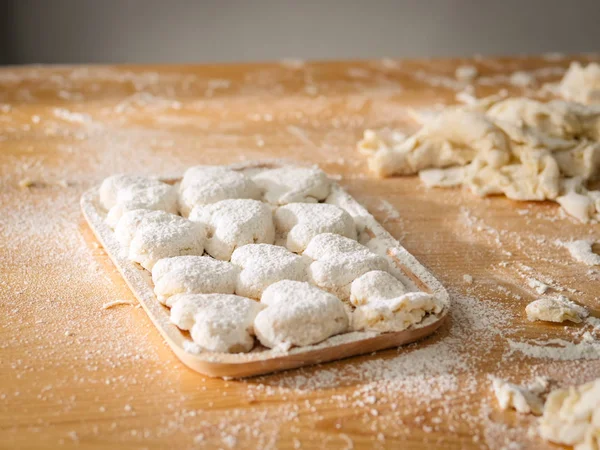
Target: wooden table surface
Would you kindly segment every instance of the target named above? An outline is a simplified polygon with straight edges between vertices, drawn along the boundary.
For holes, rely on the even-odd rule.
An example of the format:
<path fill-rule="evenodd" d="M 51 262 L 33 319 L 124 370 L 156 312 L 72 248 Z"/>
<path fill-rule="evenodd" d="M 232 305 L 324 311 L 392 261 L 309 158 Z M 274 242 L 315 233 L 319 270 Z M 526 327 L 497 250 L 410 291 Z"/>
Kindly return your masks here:
<path fill-rule="evenodd" d="M 598 311 L 598 271 L 573 261 L 558 241 L 600 237 L 598 225 L 584 225 L 562 216 L 552 203 L 518 203 L 502 198 L 481 199 L 459 190 L 426 190 L 416 178 L 372 179 L 354 145 L 365 129 L 392 126 L 414 131 L 408 108 L 429 109 L 451 103 L 466 84 L 453 78 L 460 64 L 475 64 L 481 73 L 474 85 L 478 97 L 507 89 L 512 93 L 534 94 L 541 84 L 559 79 L 571 58 L 552 55 L 536 58 L 308 63 L 292 60 L 271 64 L 200 66 L 134 66 L 18 67 L 0 69 L 0 448 L 104 448 L 549 448 L 528 429 L 536 426 L 534 417 L 499 410 L 490 392 L 489 374 L 517 381 L 531 381 L 535 375 L 548 375 L 561 385 L 584 382 L 600 376 L 598 353 L 581 362 L 526 356 L 514 343 L 537 344 L 552 337 L 578 342 L 587 325 L 568 326 L 528 323 L 523 307 L 537 295 L 528 283 L 533 278 Z M 82 220 L 78 203 L 81 193 L 114 172 L 134 172 L 172 176 L 195 164 L 219 164 L 266 157 L 316 163 L 335 177 L 396 237 L 448 287 L 454 300 L 452 318 L 439 333 L 415 345 L 311 368 L 246 380 L 209 379 L 192 372 L 177 361 L 141 309 L 129 304 L 103 310 L 103 305 L 117 299 L 136 302 Z M 532 87 L 511 86 L 509 75 L 520 69 L 536 76 Z M 464 274 L 473 275 L 473 285 L 463 282 Z"/>

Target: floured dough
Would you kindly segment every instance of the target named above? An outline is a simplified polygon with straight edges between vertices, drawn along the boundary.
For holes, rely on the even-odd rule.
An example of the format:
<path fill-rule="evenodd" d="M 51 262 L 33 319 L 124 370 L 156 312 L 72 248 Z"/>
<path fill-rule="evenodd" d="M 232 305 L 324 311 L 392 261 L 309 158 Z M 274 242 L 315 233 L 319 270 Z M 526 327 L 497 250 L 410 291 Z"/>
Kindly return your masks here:
<path fill-rule="evenodd" d="M 591 63 L 584 67 L 578 62 L 572 62 L 567 72 L 558 86 L 558 90 L 561 96 L 568 100 L 586 104 L 600 104 L 600 64 L 596 63 Z"/>
<path fill-rule="evenodd" d="M 506 410 L 512 408 L 518 412 L 524 414 L 532 414 L 539 415 L 543 413 L 544 404 L 540 394 L 547 388 L 547 380 L 543 379 L 536 380 L 531 386 L 523 387 L 506 381 L 496 377 L 492 377 L 492 384 L 495 395 L 502 410 Z"/>
<path fill-rule="evenodd" d="M 254 345 L 254 334 L 253 323 L 257 315 L 264 306 L 259 303 L 241 296 L 220 294 L 180 294 L 171 298 L 174 302 L 171 311 L 171 321 L 182 330 L 189 330 L 193 341 L 203 349 L 214 352 L 237 353 L 250 351 Z"/>
<path fill-rule="evenodd" d="M 157 225 L 166 224 L 173 222 L 180 222 L 182 218 L 176 215 L 161 211 L 154 211 L 142 209 L 125 212 L 119 220 L 115 228 L 115 236 L 121 246 L 125 248 L 129 247 L 137 229 L 148 224 L 153 223 Z"/>
<path fill-rule="evenodd" d="M 406 289 L 402 283 L 392 275 L 384 271 L 375 270 L 368 272 L 354 280 L 351 285 L 351 289 L 350 302 L 355 306 L 363 305 L 371 301 L 383 299 L 391 299 L 402 295 L 406 293 Z"/>
<path fill-rule="evenodd" d="M 159 301 L 164 304 L 171 305 L 170 296 L 183 293 L 194 294 L 207 294 L 211 293 L 234 294 L 239 272 L 239 268 L 230 263 L 223 261 L 219 261 L 207 256 L 178 256 L 159 260 L 152 269 L 152 278 L 154 285 L 154 291 Z"/>
<path fill-rule="evenodd" d="M 127 186 L 118 191 L 116 204 L 109 210 L 106 221 L 108 225 L 114 228 L 123 214 L 129 211 L 141 209 L 152 210 L 159 210 L 174 214 L 178 214 L 177 197 L 177 191 L 175 187 L 165 183 L 161 183 L 156 185 L 145 187 L 135 184 Z"/>
<path fill-rule="evenodd" d="M 544 412 L 540 424 L 539 431 L 542 438 L 555 443 L 574 446 L 574 450 L 598 450 L 600 446 L 600 378 L 580 386 L 554 390 L 549 394 L 544 407 Z"/>
<path fill-rule="evenodd" d="M 196 206 L 209 204 L 228 199 L 260 199 L 260 190 L 252 180 L 242 173 L 218 166 L 195 166 L 186 171 L 182 180 L 179 191 L 179 208 L 182 214 L 187 217 L 192 209 Z"/>
<path fill-rule="evenodd" d="M 203 224 L 190 221 L 182 217 L 174 216 L 178 219 L 167 223 L 147 222 L 142 222 L 135 232 L 129 246 L 129 259 L 138 263 L 147 270 L 151 271 L 155 263 L 162 258 L 187 255 L 202 255 L 204 251 L 204 245 L 206 237 L 206 229 Z"/>
<path fill-rule="evenodd" d="M 404 330 L 415 324 L 419 323 L 427 314 L 436 314 L 442 312 L 443 306 L 433 295 L 422 292 L 411 292 L 392 298 L 375 298 L 359 306 L 352 312 L 351 321 L 351 328 L 356 331 L 368 331 L 391 332 Z"/>
<path fill-rule="evenodd" d="M 264 191 L 264 197 L 267 202 L 278 205 L 282 205 L 299 202 L 304 203 L 315 203 L 324 199 L 329 195 L 331 188 L 331 182 L 325 173 L 317 168 L 289 167 L 283 167 L 263 171 L 253 177 L 253 181 Z"/>
<path fill-rule="evenodd" d="M 586 183 L 597 178 L 600 173 L 600 108 L 556 100 L 547 103 L 520 97 L 504 99 L 497 98 L 485 99 L 475 104 L 449 108 L 426 122 L 418 132 L 407 138 L 384 129 L 381 133 L 367 130 L 358 145 L 359 151 L 370 155 L 368 162 L 371 170 L 379 176 L 418 174 L 428 186 L 446 187 L 463 185 L 476 194 L 482 196 L 501 194 L 516 200 L 553 200 L 559 202 L 566 212 L 584 222 L 600 220 L 600 193 L 586 191 Z"/>
<path fill-rule="evenodd" d="M 150 187 L 165 184 L 156 179 L 136 175 L 118 174 L 110 176 L 103 180 L 99 192 L 100 202 L 103 207 L 108 210 L 116 205 L 119 192 L 123 189 L 129 186 L 136 185 L 139 187 Z"/>
<path fill-rule="evenodd" d="M 297 253 L 303 252 L 312 238 L 320 233 L 335 233 L 353 239 L 357 238 L 356 224 L 351 216 L 344 210 L 336 205 L 324 204 L 292 203 L 278 208 L 274 214 L 276 230 L 285 240 L 285 244 L 288 249 Z"/>
<path fill-rule="evenodd" d="M 229 199 L 208 205 L 196 206 L 189 215 L 189 219 L 195 222 L 203 223 L 207 227 L 208 233 L 208 238 L 206 242 L 206 251 L 215 258 L 228 261 L 236 248 L 247 244 L 258 243 L 272 244 L 275 238 L 275 231 L 272 212 L 268 205 L 257 200 L 245 199 Z"/>
<path fill-rule="evenodd" d="M 307 283 L 287 280 L 283 280 L 268 287 L 262 295 L 261 302 L 267 307 L 257 314 L 254 324 L 256 334 L 261 343 L 267 347 L 286 350 L 293 346 L 304 346 L 318 343 L 334 335 L 348 331 L 348 318 L 343 304 L 338 298 Z"/>
<path fill-rule="evenodd" d="M 266 288 L 272 284 L 282 280 L 306 281 L 307 276 L 306 272 L 310 259 L 295 254 L 283 247 L 265 244 L 250 244 L 238 248 L 232 253 L 231 262 L 242 269 L 237 282 L 236 294 L 247 297 L 259 299 Z"/>
<path fill-rule="evenodd" d="M 528 320 L 533 321 L 543 321 L 560 323 L 568 320 L 575 323 L 581 323 L 589 314 L 587 310 L 583 307 L 578 305 L 567 298 L 560 295 L 555 297 L 543 297 L 528 304 L 526 308 L 526 312 Z"/>
<path fill-rule="evenodd" d="M 389 261 L 384 257 L 373 253 L 366 247 L 348 238 L 330 233 L 315 236 L 310 242 L 304 254 L 316 260 L 308 268 L 308 280 L 317 286 L 334 294 L 343 299 L 350 298 L 350 286 L 353 281 L 365 273 L 376 270 L 385 271 L 390 270 Z"/>

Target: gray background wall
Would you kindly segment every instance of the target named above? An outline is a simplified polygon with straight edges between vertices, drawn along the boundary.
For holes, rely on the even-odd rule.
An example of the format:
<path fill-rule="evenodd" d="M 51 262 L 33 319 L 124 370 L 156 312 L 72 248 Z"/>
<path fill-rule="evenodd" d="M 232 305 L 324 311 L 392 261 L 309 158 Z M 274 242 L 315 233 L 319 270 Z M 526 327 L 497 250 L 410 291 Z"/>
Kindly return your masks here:
<path fill-rule="evenodd" d="M 319 1 L 301 0 L 207 0 L 203 1 L 167 0 L 0 0 L 0 61 L 17 64 L 32 63 L 171 62 L 214 62 L 268 60 L 290 57 L 325 59 L 395 57 L 458 56 L 475 54 L 501 54 L 600 51 L 600 0 L 557 1 L 553 0 L 422 0 L 393 1 L 387 0 L 323 0 Z"/>

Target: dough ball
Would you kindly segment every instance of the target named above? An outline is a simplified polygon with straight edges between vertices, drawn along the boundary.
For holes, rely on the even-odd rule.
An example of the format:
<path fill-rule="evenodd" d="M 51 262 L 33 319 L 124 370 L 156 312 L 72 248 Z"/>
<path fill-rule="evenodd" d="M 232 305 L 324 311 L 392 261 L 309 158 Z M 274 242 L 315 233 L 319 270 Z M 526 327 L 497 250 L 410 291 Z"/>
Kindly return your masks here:
<path fill-rule="evenodd" d="M 401 296 L 406 292 L 406 288 L 399 280 L 389 273 L 384 271 L 377 270 L 368 272 L 354 280 L 351 284 L 350 302 L 355 306 L 362 305 L 374 300 L 383 299 L 389 299 Z"/>
<path fill-rule="evenodd" d="M 288 249 L 296 253 L 300 253 L 304 251 L 312 238 L 321 233 L 335 233 L 353 239 L 357 238 L 356 224 L 351 216 L 344 210 L 337 206 L 329 204 L 292 203 L 278 208 L 275 212 L 274 217 L 276 230 L 285 240 L 285 244 Z"/>
<path fill-rule="evenodd" d="M 211 293 L 230 294 L 234 293 L 239 272 L 239 268 L 230 263 L 216 260 L 207 256 L 178 256 L 159 260 L 152 269 L 152 277 L 154 284 L 154 292 L 161 303 L 171 304 L 170 299 L 173 295 L 184 293 L 191 294 L 207 294 Z"/>
<path fill-rule="evenodd" d="M 206 237 L 206 229 L 204 225 L 174 215 L 179 219 L 165 224 L 156 222 L 142 223 L 135 233 L 129 247 L 129 259 L 140 264 L 144 268 L 150 271 L 158 260 L 170 257 L 188 255 L 202 255 L 204 251 L 204 245 Z"/>
<path fill-rule="evenodd" d="M 245 199 L 236 199 L 234 200 L 224 200 L 208 205 L 198 206 L 193 209 L 189 217 L 192 221 L 204 224 L 208 231 L 208 238 L 206 244 L 206 251 L 212 256 L 221 260 L 229 260 L 233 252 L 236 248 L 247 244 L 258 243 L 272 244 L 275 237 L 272 212 L 269 206 L 257 200 Z"/>
<path fill-rule="evenodd" d="M 178 214 L 177 199 L 177 192 L 176 188 L 165 183 L 144 187 L 137 184 L 130 185 L 123 188 L 118 192 L 116 204 L 109 210 L 106 221 L 111 228 L 115 228 L 122 215 L 129 211 L 141 209 L 152 210 L 159 210 L 174 214 Z"/>
<path fill-rule="evenodd" d="M 217 166 L 198 166 L 188 169 L 185 173 L 180 186 L 179 199 L 179 208 L 182 214 L 187 217 L 193 208 L 200 205 L 205 205 L 218 202 L 227 199 L 260 199 L 260 190 L 250 178 L 246 177 L 243 173 Z"/>
<path fill-rule="evenodd" d="M 345 332 L 348 327 L 348 318 L 343 303 L 336 297 L 305 282 L 283 280 L 269 286 L 262 295 L 261 303 L 267 307 L 258 314 L 254 322 L 254 326 L 257 337 L 265 347 L 287 350 L 292 346 L 304 346 L 318 343 L 334 335 Z"/>
<path fill-rule="evenodd" d="M 264 197 L 267 202 L 277 205 L 284 205 L 290 203 L 315 203 L 324 199 L 329 195 L 331 188 L 331 181 L 324 172 L 317 168 L 287 167 L 282 167 L 263 171 L 253 177 L 253 181 L 264 191 Z"/>
<path fill-rule="evenodd" d="M 182 330 L 190 330 L 193 341 L 203 349 L 207 351 L 229 353 L 240 353 L 250 351 L 254 345 L 254 334 L 253 323 L 258 313 L 263 308 L 261 304 L 250 299 L 234 295 L 218 294 L 180 294 L 173 297 L 174 302 L 171 312 L 171 321 Z"/>
<path fill-rule="evenodd" d="M 306 271 L 310 260 L 304 257 L 295 254 L 283 247 L 265 244 L 249 244 L 236 249 L 231 256 L 231 262 L 242 269 L 237 282 L 236 294 L 243 296 L 259 299 L 266 288 L 272 284 L 285 279 L 299 281 L 306 281 L 307 276 Z"/>
<path fill-rule="evenodd" d="M 104 179 L 100 187 L 99 193 L 101 205 L 107 210 L 113 207 L 117 202 L 119 192 L 124 188 L 135 185 L 139 188 L 145 188 L 165 184 L 158 180 L 137 175 L 117 174 Z"/>
<path fill-rule="evenodd" d="M 581 323 L 589 314 L 585 308 L 576 304 L 563 296 L 558 296 L 554 297 L 543 297 L 530 303 L 526 307 L 526 314 L 529 321 L 543 321 L 561 323 L 565 321 L 570 321 L 576 323 Z"/>
<path fill-rule="evenodd" d="M 162 211 L 154 211 L 142 209 L 125 212 L 119 220 L 115 228 L 115 236 L 121 246 L 125 248 L 129 247 L 130 243 L 134 236 L 136 231 L 141 227 L 151 223 L 158 225 L 163 224 L 165 225 L 172 222 L 180 223 L 182 219 L 181 217 Z"/>

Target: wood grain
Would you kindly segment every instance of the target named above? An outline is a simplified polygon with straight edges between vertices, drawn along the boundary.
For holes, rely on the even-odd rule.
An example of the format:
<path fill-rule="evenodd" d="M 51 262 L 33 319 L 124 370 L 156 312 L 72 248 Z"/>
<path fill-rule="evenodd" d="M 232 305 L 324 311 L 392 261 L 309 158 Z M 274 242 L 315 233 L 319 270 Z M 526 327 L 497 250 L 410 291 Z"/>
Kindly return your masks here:
<path fill-rule="evenodd" d="M 534 418 L 500 411 L 490 395 L 488 375 L 495 374 L 515 381 L 530 380 L 535 374 L 550 375 L 560 384 L 578 383 L 600 376 L 598 360 L 556 361 L 509 354 L 509 340 L 574 339 L 581 328 L 528 323 L 523 314 L 524 306 L 538 295 L 527 285 L 527 277 L 543 278 L 576 301 L 598 311 L 600 290 L 593 269 L 574 262 L 555 241 L 586 237 L 600 239 L 598 225 L 584 225 L 560 216 L 554 203 L 517 203 L 504 198 L 480 199 L 459 190 L 427 191 L 414 177 L 378 180 L 368 176 L 363 158 L 353 149 L 364 129 L 391 126 L 414 130 L 408 109 L 453 103 L 460 86 L 449 82 L 459 64 L 475 64 L 481 75 L 475 86 L 479 97 L 506 88 L 512 93 L 533 93 L 542 83 L 557 80 L 571 59 L 515 58 L 195 66 L 16 67 L 0 69 L 0 447 L 5 448 L 346 448 L 501 448 L 521 440 L 524 448 L 551 448 L 526 432 Z M 82 193 L 116 171 L 178 176 L 185 167 L 198 163 L 223 164 L 264 157 L 316 163 L 329 173 L 340 176 L 340 183 L 450 290 L 474 314 L 489 307 L 495 333 L 473 328 L 477 343 L 468 340 L 470 322 L 455 316 L 434 335 L 405 350 L 390 350 L 310 368 L 240 382 L 204 378 L 180 364 L 140 308 L 124 305 L 103 310 L 103 305 L 117 299 L 136 301 L 80 217 L 78 201 Z M 445 374 L 429 365 L 409 376 L 400 361 L 421 352 L 457 348 L 457 363 Z M 538 84 L 525 89 L 509 85 L 508 75 L 517 70 L 536 72 Z M 465 326 L 465 347 L 460 347 L 453 330 Z M 463 274 L 473 275 L 473 285 L 463 283 Z"/>

